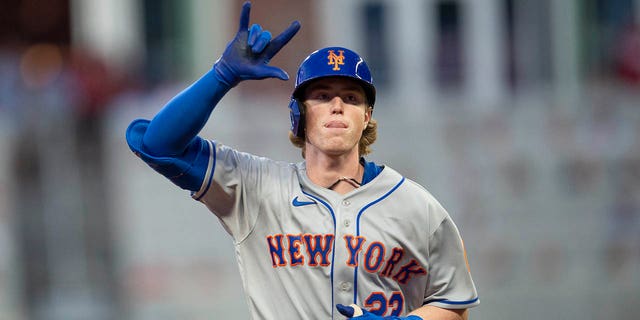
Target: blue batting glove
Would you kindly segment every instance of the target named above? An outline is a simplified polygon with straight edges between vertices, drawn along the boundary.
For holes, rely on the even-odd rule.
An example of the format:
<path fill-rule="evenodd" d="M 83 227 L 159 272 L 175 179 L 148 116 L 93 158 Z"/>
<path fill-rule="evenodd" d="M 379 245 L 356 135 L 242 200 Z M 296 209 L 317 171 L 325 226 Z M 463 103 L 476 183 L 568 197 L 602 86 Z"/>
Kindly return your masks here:
<path fill-rule="evenodd" d="M 284 31 L 279 35 L 273 39 L 270 32 L 262 29 L 260 25 L 255 24 L 249 29 L 249 19 L 251 6 L 250 2 L 246 2 L 243 6 L 240 18 L 239 28 L 235 37 L 227 46 L 221 57 L 214 63 L 214 69 L 218 80 L 230 87 L 237 85 L 241 81 L 251 79 L 277 78 L 283 80 L 288 80 L 289 76 L 283 69 L 273 66 L 269 66 L 268 64 L 272 57 L 281 50 L 283 46 L 287 44 L 300 29 L 300 23 L 296 20 Z"/>
<path fill-rule="evenodd" d="M 341 304 L 337 304 L 336 307 L 339 312 L 350 319 L 367 320 L 423 320 L 422 318 L 414 315 L 412 315 L 405 317 L 389 316 L 385 317 L 377 315 L 359 307 L 355 305 L 346 306 Z"/>

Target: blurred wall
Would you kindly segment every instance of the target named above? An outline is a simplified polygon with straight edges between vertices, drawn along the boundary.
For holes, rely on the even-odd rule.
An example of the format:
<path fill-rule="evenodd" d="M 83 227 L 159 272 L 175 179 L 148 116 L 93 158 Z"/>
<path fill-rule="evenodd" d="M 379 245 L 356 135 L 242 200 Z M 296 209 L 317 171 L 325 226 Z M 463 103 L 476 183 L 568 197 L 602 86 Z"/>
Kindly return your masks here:
<path fill-rule="evenodd" d="M 272 62 L 294 76 L 299 62 L 311 51 L 326 45 L 345 45 L 363 54 L 371 65 L 379 94 L 374 115 L 379 122 L 379 138 L 369 159 L 392 167 L 428 188 L 447 208 L 461 230 L 482 304 L 470 312 L 473 319 L 541 318 L 566 319 L 632 318 L 639 313 L 640 289 L 640 116 L 640 1 L 394 0 L 312 1 L 275 0 L 253 2 L 252 20 L 278 33 L 296 18 L 304 27 Z M 136 117 L 151 118 L 169 99 L 211 67 L 237 29 L 237 17 L 242 1 L 144 1 L 56 1 L 53 20 L 36 0 L 23 0 L 2 4 L 0 64 L 0 310 L 3 319 L 102 319 L 248 318 L 230 238 L 207 209 L 142 163 L 129 151 L 123 136 L 127 125 Z M 287 142 L 289 94 L 293 83 L 271 80 L 242 83 L 226 96 L 201 134 L 252 153 L 285 161 L 300 162 L 299 151 Z"/>

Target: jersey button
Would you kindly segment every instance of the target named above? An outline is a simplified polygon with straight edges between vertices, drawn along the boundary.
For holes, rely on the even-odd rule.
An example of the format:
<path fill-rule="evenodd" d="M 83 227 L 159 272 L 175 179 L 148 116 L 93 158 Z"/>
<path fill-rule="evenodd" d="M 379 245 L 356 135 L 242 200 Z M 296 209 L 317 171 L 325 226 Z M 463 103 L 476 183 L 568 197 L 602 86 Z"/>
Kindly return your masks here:
<path fill-rule="evenodd" d="M 349 227 L 351 224 L 351 223 L 350 219 L 345 219 L 343 222 L 343 223 L 345 227 Z"/>
<path fill-rule="evenodd" d="M 351 284 L 348 282 L 341 282 L 340 285 L 340 290 L 343 291 L 347 291 L 351 288 Z"/>
<path fill-rule="evenodd" d="M 346 200 L 343 200 L 342 203 L 342 205 L 346 207 L 350 205 L 351 204 L 350 201 Z"/>

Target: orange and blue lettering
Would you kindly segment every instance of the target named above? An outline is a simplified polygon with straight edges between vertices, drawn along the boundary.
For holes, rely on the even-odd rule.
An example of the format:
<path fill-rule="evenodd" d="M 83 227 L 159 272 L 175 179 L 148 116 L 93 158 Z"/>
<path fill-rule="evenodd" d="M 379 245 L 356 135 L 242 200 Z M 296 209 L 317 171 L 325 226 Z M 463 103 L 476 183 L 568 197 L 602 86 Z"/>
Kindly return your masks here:
<path fill-rule="evenodd" d="M 287 237 L 289 245 L 289 249 L 290 265 L 293 266 L 300 265 L 304 264 L 304 257 L 301 251 L 302 239 L 302 234 L 292 235 L 288 234 Z"/>
<path fill-rule="evenodd" d="M 364 300 L 364 305 L 368 310 L 370 312 L 378 316 L 382 316 L 386 313 L 387 309 L 387 298 L 383 292 L 373 292 Z"/>
<path fill-rule="evenodd" d="M 282 244 L 283 235 L 281 234 L 267 236 L 267 241 L 272 261 L 272 266 L 275 268 L 279 266 L 285 266 L 287 263 L 284 257 L 283 242 Z"/>
<path fill-rule="evenodd" d="M 308 266 L 318 266 L 317 256 L 320 256 L 320 266 L 330 266 L 329 254 L 332 248 L 334 235 L 330 234 L 323 235 L 317 234 L 318 235 L 305 234 L 303 237 L 306 247 L 309 259 Z"/>
<path fill-rule="evenodd" d="M 412 276 L 418 274 L 426 274 L 426 270 L 419 265 L 415 260 L 411 260 L 410 262 L 401 267 L 399 271 L 393 277 L 393 279 L 402 284 L 406 284 L 411 277 Z"/>
<path fill-rule="evenodd" d="M 392 249 L 392 253 L 390 258 L 388 259 L 386 264 L 382 272 L 381 271 L 381 276 L 389 277 L 392 273 L 395 266 L 402 258 L 404 254 L 404 250 L 401 248 L 396 247 Z"/>
<path fill-rule="evenodd" d="M 367 249 L 364 258 L 365 266 L 365 270 L 372 273 L 376 272 L 380 267 L 384 261 L 385 249 L 384 245 L 380 242 L 373 242 Z"/>
<path fill-rule="evenodd" d="M 367 240 L 362 236 L 345 235 L 344 237 L 346 246 L 348 250 L 349 254 L 349 258 L 347 261 L 347 265 L 352 267 L 358 266 L 358 262 L 357 257 L 358 253 L 360 252 L 365 241 Z M 355 239 L 355 244 L 354 242 Z"/>

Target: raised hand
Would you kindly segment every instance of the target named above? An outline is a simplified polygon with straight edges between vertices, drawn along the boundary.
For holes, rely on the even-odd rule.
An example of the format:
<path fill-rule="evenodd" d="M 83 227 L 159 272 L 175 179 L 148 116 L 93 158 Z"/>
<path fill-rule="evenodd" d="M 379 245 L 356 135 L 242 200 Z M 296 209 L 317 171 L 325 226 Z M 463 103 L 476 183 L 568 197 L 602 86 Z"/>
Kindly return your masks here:
<path fill-rule="evenodd" d="M 262 29 L 261 25 L 253 24 L 249 30 L 249 22 L 251 3 L 247 2 L 243 5 L 240 19 L 239 28 L 235 37 L 227 46 L 221 57 L 214 63 L 214 69 L 219 80 L 230 87 L 237 85 L 240 81 L 254 79 L 277 78 L 283 80 L 288 80 L 289 76 L 283 69 L 273 66 L 268 65 L 271 59 L 290 41 L 300 28 L 300 23 L 297 21 L 292 22 L 290 26 L 279 35 L 273 39 L 270 32 Z"/>

